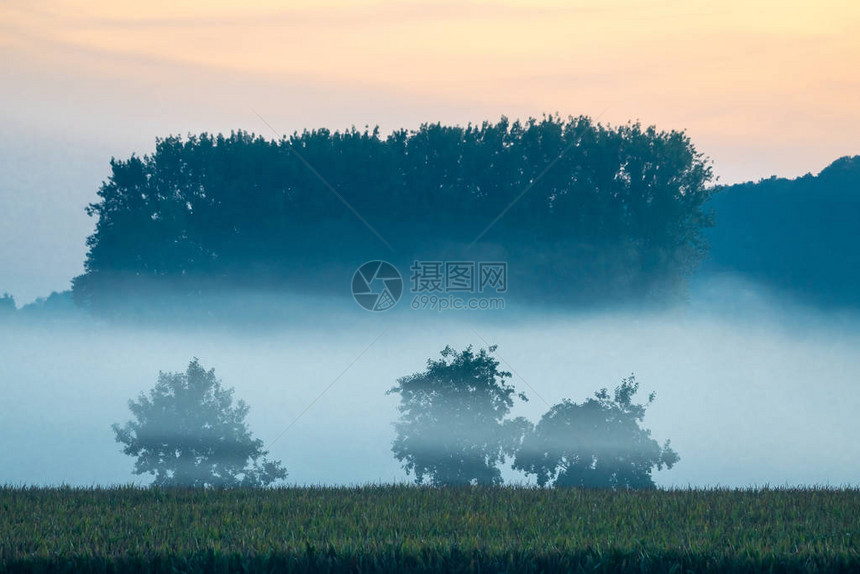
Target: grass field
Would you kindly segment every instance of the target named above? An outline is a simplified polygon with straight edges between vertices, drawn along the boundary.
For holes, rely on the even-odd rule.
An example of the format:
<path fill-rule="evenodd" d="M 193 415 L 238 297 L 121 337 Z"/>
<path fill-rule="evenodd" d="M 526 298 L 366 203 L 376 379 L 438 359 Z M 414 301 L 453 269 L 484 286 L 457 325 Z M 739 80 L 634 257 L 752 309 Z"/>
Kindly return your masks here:
<path fill-rule="evenodd" d="M 297 571 L 352 572 L 408 571 L 413 572 L 536 572 L 841 571 L 860 572 L 860 490 L 801 489 L 727 490 L 694 490 L 619 492 L 570 489 L 489 488 L 439 489 L 399 486 L 351 488 L 288 488 L 272 490 L 96 489 L 0 488 L 0 572 L 58 571 L 67 572 L 257 572 Z"/>

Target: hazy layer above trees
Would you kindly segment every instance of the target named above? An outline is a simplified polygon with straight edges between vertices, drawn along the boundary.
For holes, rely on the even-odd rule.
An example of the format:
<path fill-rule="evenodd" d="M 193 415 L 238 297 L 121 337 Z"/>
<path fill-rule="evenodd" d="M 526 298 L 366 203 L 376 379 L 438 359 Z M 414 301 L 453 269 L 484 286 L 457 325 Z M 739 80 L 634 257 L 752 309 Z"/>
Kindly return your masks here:
<path fill-rule="evenodd" d="M 860 306 L 860 156 L 840 158 L 816 176 L 808 175 L 792 180 L 777 178 L 725 187 L 708 204 L 715 209 L 716 226 L 708 234 L 711 247 L 707 270 L 728 272 L 745 276 L 776 290 L 815 304 L 845 306 Z"/>
<path fill-rule="evenodd" d="M 97 219 L 96 232 L 89 238 L 85 274 L 74 280 L 76 299 L 96 306 L 142 285 L 193 287 L 219 285 L 268 287 L 343 292 L 353 269 L 368 259 L 385 259 L 407 267 L 412 260 L 507 260 L 511 279 L 522 295 L 538 295 L 561 301 L 590 302 L 596 299 L 674 293 L 705 252 L 701 229 L 709 223 L 702 206 L 709 196 L 710 166 L 682 132 L 661 132 L 635 124 L 609 128 L 585 118 L 551 118 L 463 127 L 431 124 L 381 137 L 377 131 L 311 131 L 273 142 L 241 131 L 227 136 L 199 135 L 159 140 L 154 155 L 112 161 L 112 173 L 88 212 Z M 338 193 L 385 241 L 381 240 L 339 199 Z M 501 219 L 473 246 L 480 233 L 503 213 Z"/>

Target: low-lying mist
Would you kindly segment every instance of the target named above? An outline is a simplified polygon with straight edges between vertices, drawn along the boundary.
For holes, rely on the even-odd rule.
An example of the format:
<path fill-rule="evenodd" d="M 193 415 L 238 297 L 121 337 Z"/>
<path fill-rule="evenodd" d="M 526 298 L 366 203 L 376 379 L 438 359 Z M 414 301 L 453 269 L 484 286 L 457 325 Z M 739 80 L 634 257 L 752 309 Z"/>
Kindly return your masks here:
<path fill-rule="evenodd" d="M 653 390 L 658 394 L 644 421 L 659 443 L 669 438 L 682 460 L 671 470 L 654 474 L 660 486 L 857 485 L 860 454 L 860 393 L 855 392 L 860 365 L 860 320 L 856 315 L 802 308 L 749 284 L 714 278 L 694 284 L 689 303 L 671 310 L 579 313 L 554 311 L 511 303 L 505 311 L 413 311 L 403 304 L 386 313 L 368 313 L 349 300 L 298 298 L 265 304 L 295 308 L 292 319 L 256 330 L 254 323 L 196 326 L 179 321 L 156 327 L 81 321 L 0 324 L 0 484 L 93 485 L 149 482 L 149 477 L 132 475 L 133 459 L 122 454 L 110 426 L 130 419 L 127 401 L 154 386 L 159 371 L 183 371 L 193 356 L 250 405 L 249 428 L 289 470 L 288 484 L 351 484 L 410 480 L 390 453 L 398 397 L 385 394 L 399 377 L 419 371 L 447 345 L 484 347 L 495 343 L 502 369 L 514 372 L 513 384 L 531 399 L 511 412 L 536 422 L 549 407 L 564 398 L 580 401 L 634 373 L 641 384 L 640 400 Z M 525 483 L 528 478 L 507 468 L 503 472 L 506 482 Z"/>

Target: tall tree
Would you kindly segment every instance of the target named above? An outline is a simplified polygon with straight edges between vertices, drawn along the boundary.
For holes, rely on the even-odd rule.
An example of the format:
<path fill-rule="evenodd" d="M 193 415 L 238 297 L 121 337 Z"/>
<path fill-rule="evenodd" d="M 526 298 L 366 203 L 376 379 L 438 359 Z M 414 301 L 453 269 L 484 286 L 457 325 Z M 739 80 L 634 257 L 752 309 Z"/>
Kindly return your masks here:
<path fill-rule="evenodd" d="M 262 441 L 253 438 L 245 421 L 249 407 L 241 400 L 233 402 L 233 389 L 224 389 L 212 370 L 206 371 L 195 358 L 184 373 L 160 373 L 157 384 L 149 392 L 128 403 L 135 419 L 122 425 L 113 424 L 117 442 L 124 444 L 123 453 L 135 457 L 134 474 L 154 474 L 154 484 L 160 486 L 266 486 L 286 477 L 286 471 L 279 462 L 267 460 Z"/>
<path fill-rule="evenodd" d="M 530 424 L 523 418 L 508 418 L 515 397 L 525 400 L 507 381 L 511 373 L 499 370 L 499 363 L 492 355 L 496 346 L 474 352 L 471 346 L 460 352 L 447 346 L 441 353 L 441 359 L 429 360 L 425 371 L 400 378 L 389 392 L 400 394 L 400 419 L 395 425 L 397 435 L 391 449 L 408 474 L 414 474 L 417 483 L 428 482 L 433 485 L 501 484 L 502 480 L 498 465 L 515 452 Z"/>

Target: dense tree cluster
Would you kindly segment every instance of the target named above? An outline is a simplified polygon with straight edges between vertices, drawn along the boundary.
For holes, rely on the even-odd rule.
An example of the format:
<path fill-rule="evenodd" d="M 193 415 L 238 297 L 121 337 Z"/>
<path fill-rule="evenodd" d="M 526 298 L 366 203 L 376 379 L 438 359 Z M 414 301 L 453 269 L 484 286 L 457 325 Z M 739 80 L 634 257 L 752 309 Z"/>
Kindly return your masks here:
<path fill-rule="evenodd" d="M 97 219 L 95 232 L 89 237 L 85 273 L 74 280 L 75 299 L 97 307 L 110 298 L 143 286 L 162 285 L 192 290 L 211 285 L 247 285 L 321 289 L 334 271 L 352 270 L 367 259 L 382 258 L 407 266 L 414 259 L 489 258 L 508 261 L 512 279 L 523 289 L 566 298 L 641 294 L 676 286 L 705 253 L 701 230 L 710 223 L 702 206 L 709 196 L 710 166 L 682 132 L 662 132 L 636 124 L 608 128 L 585 117 L 563 119 L 553 116 L 522 122 L 501 121 L 463 127 L 427 124 L 414 131 L 398 130 L 383 138 L 378 130 L 308 131 L 275 141 L 243 132 L 215 136 L 206 134 L 159 139 L 154 155 L 111 161 L 111 177 L 99 188 L 99 201 L 89 206 L 88 213 Z M 479 242 L 472 243 L 501 215 Z"/>
<path fill-rule="evenodd" d="M 642 425 L 647 407 L 654 399 L 653 392 L 645 405 L 633 402 L 639 387 L 633 376 L 623 379 L 612 395 L 604 388 L 580 405 L 567 399 L 551 407 L 535 427 L 523 417 L 511 418 L 509 414 L 515 397 L 527 400 L 507 381 L 511 373 L 499 370 L 493 347 L 476 352 L 470 347 L 458 352 L 447 346 L 441 353 L 441 359 L 429 360 L 426 370 L 400 379 L 389 392 L 400 394 L 400 418 L 395 424 L 396 436 L 392 447 L 395 457 L 419 484 L 446 485 L 497 485 L 503 482 L 499 466 L 508 457 L 514 457 L 513 468 L 536 477 L 539 486 L 568 486 L 592 488 L 637 489 L 655 488 L 651 472 L 673 467 L 680 459 L 667 440 L 662 447 Z"/>

